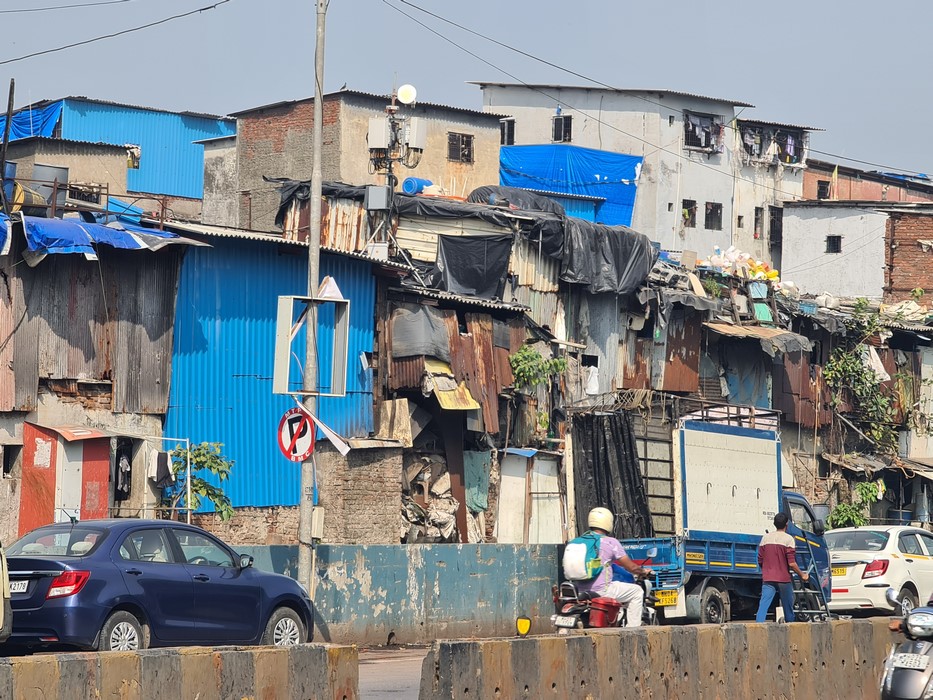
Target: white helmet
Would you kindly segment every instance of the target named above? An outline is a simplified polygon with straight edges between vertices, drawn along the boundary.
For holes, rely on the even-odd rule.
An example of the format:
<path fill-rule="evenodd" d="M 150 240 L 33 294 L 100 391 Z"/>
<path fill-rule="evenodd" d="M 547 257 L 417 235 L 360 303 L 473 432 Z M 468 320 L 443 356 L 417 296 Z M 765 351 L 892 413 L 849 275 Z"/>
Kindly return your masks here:
<path fill-rule="evenodd" d="M 593 509 L 589 512 L 588 519 L 588 527 L 601 529 L 609 533 L 613 532 L 614 518 L 612 512 L 605 508 L 599 507 Z"/>

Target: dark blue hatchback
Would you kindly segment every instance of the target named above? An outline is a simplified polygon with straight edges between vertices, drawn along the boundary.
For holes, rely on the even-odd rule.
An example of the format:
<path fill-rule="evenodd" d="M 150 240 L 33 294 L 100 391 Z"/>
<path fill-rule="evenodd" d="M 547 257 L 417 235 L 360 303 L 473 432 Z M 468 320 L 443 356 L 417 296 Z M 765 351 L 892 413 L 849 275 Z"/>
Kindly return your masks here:
<path fill-rule="evenodd" d="M 60 647 L 107 650 L 130 650 L 159 646 L 235 644 L 263 644 L 287 646 L 311 641 L 313 620 L 312 605 L 307 591 L 290 577 L 254 570 L 250 556 L 241 556 L 212 535 L 196 527 L 172 521 L 115 519 L 48 525 L 27 534 L 7 549 L 13 613 L 13 633 L 7 644 L 31 648 Z"/>

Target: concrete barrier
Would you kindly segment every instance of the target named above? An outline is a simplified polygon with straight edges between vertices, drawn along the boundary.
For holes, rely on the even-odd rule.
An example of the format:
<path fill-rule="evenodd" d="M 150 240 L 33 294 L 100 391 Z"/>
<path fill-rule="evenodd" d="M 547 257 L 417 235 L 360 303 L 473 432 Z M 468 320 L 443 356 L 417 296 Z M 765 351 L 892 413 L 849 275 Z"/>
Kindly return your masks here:
<path fill-rule="evenodd" d="M 23 657 L 0 658 L 0 697 L 4 700 L 196 700 L 225 700 L 247 698 L 283 700 L 358 700 L 358 656 L 356 647 L 311 644 L 285 649 L 270 647 L 246 647 L 155 649 L 133 653 L 123 652 L 53 654 Z"/>
<path fill-rule="evenodd" d="M 522 639 L 436 642 L 424 661 L 419 700 L 478 698 L 656 699 L 749 700 L 770 698 L 790 700 L 878 698 L 881 669 L 890 644 L 901 637 L 887 630 L 888 619 L 825 622 L 821 623 L 697 625 L 586 632 L 567 637 L 549 636 Z"/>

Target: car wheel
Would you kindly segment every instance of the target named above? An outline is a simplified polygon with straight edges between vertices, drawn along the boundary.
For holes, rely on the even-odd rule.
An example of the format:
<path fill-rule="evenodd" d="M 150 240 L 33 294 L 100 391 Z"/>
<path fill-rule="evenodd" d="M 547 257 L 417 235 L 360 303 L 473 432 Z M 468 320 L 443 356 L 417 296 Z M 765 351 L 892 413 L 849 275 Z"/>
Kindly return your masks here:
<path fill-rule="evenodd" d="M 903 588 L 898 596 L 898 607 L 895 611 L 899 614 L 906 617 L 918 604 L 918 599 L 911 589 Z"/>
<path fill-rule="evenodd" d="M 125 611 L 117 611 L 110 616 L 102 627 L 99 637 L 98 647 L 99 651 L 135 651 L 145 648 L 142 626 L 135 616 Z"/>
<path fill-rule="evenodd" d="M 704 590 L 700 602 L 700 623 L 709 624 L 720 624 L 730 621 L 728 593 L 724 592 L 713 586 L 707 586 Z"/>
<path fill-rule="evenodd" d="M 266 645 L 285 647 L 298 645 L 306 641 L 305 627 L 300 615 L 290 608 L 281 606 L 274 611 L 267 624 L 261 642 Z"/>

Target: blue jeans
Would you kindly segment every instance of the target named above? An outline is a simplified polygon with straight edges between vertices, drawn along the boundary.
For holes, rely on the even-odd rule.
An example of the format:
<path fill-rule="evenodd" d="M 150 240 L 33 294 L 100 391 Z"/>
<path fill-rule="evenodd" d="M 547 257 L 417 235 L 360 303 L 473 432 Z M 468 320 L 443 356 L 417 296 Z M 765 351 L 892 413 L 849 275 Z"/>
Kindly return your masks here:
<path fill-rule="evenodd" d="M 756 622 L 764 622 L 776 594 L 779 594 L 786 622 L 793 622 L 795 619 L 793 607 L 794 600 L 793 589 L 793 585 L 791 582 L 783 583 L 765 582 L 762 586 L 762 590 L 760 602 L 756 618 Z"/>

